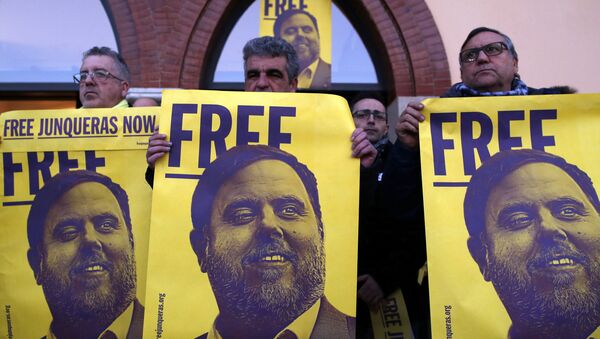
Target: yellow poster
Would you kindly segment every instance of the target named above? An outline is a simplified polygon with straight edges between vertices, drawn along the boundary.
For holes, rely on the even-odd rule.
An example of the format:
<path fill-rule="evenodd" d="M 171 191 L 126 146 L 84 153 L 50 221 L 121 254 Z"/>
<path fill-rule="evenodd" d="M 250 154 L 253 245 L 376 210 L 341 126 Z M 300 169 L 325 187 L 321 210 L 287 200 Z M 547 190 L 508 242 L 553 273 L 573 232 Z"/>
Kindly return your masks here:
<path fill-rule="evenodd" d="M 414 338 L 407 309 L 402 291 L 398 289 L 388 296 L 376 311 L 371 310 L 370 313 L 371 322 L 373 330 L 373 337 L 376 339 L 412 339 Z"/>
<path fill-rule="evenodd" d="M 183 338 L 243 335 L 249 338 L 272 338 L 285 329 L 293 332 L 299 338 L 348 338 L 354 335 L 356 292 L 357 229 L 359 161 L 351 157 L 350 136 L 354 128 L 347 103 L 343 98 L 331 95 L 305 94 L 197 91 L 164 91 L 160 129 L 172 144 L 170 152 L 157 163 L 154 185 L 144 332 L 146 337 Z"/>
<path fill-rule="evenodd" d="M 144 179 L 146 143 L 156 124 L 157 107 L 121 109 L 14 111 L 0 115 L 0 190 L 2 194 L 0 210 L 0 303 L 2 310 L 0 338 L 78 337 L 96 337 L 109 327 L 120 338 L 126 335 L 141 335 L 143 319 L 151 191 Z"/>
<path fill-rule="evenodd" d="M 322 90 L 331 88 L 331 0 L 304 0 L 292 1 L 270 0 L 260 0 L 260 23 L 259 36 L 275 36 L 283 39 L 292 45 L 296 51 L 298 57 L 299 67 L 298 88 Z"/>
<path fill-rule="evenodd" d="M 598 198 L 600 179 L 600 94 L 480 98 L 432 99 L 424 101 L 426 121 L 420 126 L 422 167 L 433 338 L 599 338 L 600 314 L 600 205 Z"/>

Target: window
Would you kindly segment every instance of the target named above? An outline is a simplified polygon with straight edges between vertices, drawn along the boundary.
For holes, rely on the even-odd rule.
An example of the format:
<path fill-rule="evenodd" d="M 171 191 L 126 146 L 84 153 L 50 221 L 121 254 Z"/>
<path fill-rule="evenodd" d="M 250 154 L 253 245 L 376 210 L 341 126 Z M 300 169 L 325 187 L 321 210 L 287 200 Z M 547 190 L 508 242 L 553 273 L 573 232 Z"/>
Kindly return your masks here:
<path fill-rule="evenodd" d="M 365 46 L 354 28 L 337 6 L 332 3 L 332 89 L 343 89 L 344 85 L 351 85 L 355 88 L 365 87 L 371 89 L 378 88 L 379 81 L 372 61 Z M 241 88 L 241 85 L 231 86 L 226 86 L 243 83 L 243 72 L 242 49 L 246 41 L 258 36 L 258 23 L 260 3 L 255 0 L 239 19 L 230 33 L 218 59 L 212 83 L 208 84 L 210 88 Z"/>
<path fill-rule="evenodd" d="M 95 45 L 109 47 L 118 50 L 111 24 L 100 1 L 96 0 L 58 0 L 54 1 L 20 0 L 18 1 L 0 1 L 0 86 L 8 89 L 20 88 L 19 84 L 59 83 L 73 84 L 72 75 L 78 72 L 81 64 L 82 53 Z M 37 86 L 28 86 L 29 90 Z M 52 90 L 58 87 L 46 88 Z"/>

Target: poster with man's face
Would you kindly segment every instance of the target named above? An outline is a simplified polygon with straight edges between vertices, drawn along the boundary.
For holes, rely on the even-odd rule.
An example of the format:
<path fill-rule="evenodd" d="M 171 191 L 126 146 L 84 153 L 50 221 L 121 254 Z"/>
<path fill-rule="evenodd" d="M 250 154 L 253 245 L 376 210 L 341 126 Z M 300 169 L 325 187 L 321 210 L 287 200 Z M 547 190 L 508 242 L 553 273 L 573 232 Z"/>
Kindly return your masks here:
<path fill-rule="evenodd" d="M 285 2 L 270 0 L 261 0 L 259 36 L 273 36 L 283 39 L 294 47 L 297 55 L 299 67 L 298 89 L 327 90 L 331 87 L 331 0 L 307 0 L 296 2 Z"/>
<path fill-rule="evenodd" d="M 600 332 L 600 203 L 598 196 L 600 181 L 600 154 L 595 147 L 600 141 L 600 95 L 554 95 L 545 96 L 444 99 L 424 100 L 426 121 L 420 126 L 420 142 L 426 223 L 432 328 L 433 338 L 461 337 L 466 338 L 597 338 Z"/>
<path fill-rule="evenodd" d="M 1 202 L 0 211 L 0 302 L 3 306 L 0 337 L 19 338 L 61 337 L 101 332 L 122 315 L 125 319 L 121 331 L 141 334 L 145 288 L 151 190 L 144 180 L 146 147 L 148 138 L 156 125 L 157 108 L 18 111 L 3 113 L 0 117 L 1 144 L 0 177 Z"/>
<path fill-rule="evenodd" d="M 289 331 L 298 336 L 349 338 L 354 336 L 357 244 L 358 183 L 359 161 L 351 157 L 352 118 L 344 98 L 331 95 L 200 91 L 164 91 L 160 129 L 172 144 L 170 153 L 157 163 L 153 196 L 152 227 L 149 256 L 145 335 L 168 337 L 223 337 L 240 336 L 268 338 Z"/>

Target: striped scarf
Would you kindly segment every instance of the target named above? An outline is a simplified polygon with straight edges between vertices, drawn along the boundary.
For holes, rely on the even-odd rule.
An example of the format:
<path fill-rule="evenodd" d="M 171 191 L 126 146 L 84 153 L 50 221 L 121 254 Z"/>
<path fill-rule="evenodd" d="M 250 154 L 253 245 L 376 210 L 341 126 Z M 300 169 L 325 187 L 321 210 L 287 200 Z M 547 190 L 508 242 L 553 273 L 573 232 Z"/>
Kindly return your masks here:
<path fill-rule="evenodd" d="M 457 84 L 455 90 L 461 93 L 461 95 L 466 97 L 473 96 L 503 96 L 524 95 L 528 95 L 528 88 L 526 84 L 521 80 L 517 77 L 515 77 L 512 83 L 511 89 L 510 91 L 496 92 L 481 92 L 469 87 L 462 82 Z"/>

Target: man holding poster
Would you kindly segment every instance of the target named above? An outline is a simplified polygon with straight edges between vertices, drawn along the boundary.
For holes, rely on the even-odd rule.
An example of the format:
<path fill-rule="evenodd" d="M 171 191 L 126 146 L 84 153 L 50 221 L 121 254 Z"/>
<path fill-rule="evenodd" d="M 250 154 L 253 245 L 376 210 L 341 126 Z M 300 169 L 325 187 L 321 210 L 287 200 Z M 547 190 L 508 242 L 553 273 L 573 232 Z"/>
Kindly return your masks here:
<path fill-rule="evenodd" d="M 294 335 L 299 338 L 354 338 L 355 320 L 339 311 L 324 296 L 325 272 L 324 233 L 316 179 L 313 173 L 292 155 L 276 148 L 262 145 L 234 147 L 218 157 L 205 171 L 194 192 L 191 210 L 193 226 L 190 239 L 202 271 L 207 273 L 219 308 L 219 314 L 211 330 L 200 338 L 275 338 L 281 335 Z"/>
<path fill-rule="evenodd" d="M 468 247 L 471 255 L 478 265 L 485 280 L 492 282 L 512 321 L 508 338 L 587 338 L 600 324 L 600 204 L 597 193 L 588 175 L 576 166 L 566 162 L 563 158 L 542 151 L 524 149 L 499 152 L 483 163 L 471 178 L 464 201 L 464 217 L 469 232 Z"/>
<path fill-rule="evenodd" d="M 248 40 L 243 49 L 244 71 L 244 91 L 249 92 L 286 92 L 291 93 L 296 92 L 298 84 L 298 57 L 291 45 L 282 39 L 266 36 Z M 156 130 L 149 139 L 148 148 L 146 155 L 148 166 L 145 176 L 147 182 L 152 188 L 154 179 L 154 168 L 156 161 L 170 151 L 172 145 L 165 134 L 159 134 Z M 361 159 L 361 163 L 366 167 L 370 167 L 377 155 L 377 151 L 370 143 L 366 132 L 361 128 L 357 128 L 352 135 L 352 155 Z"/>

